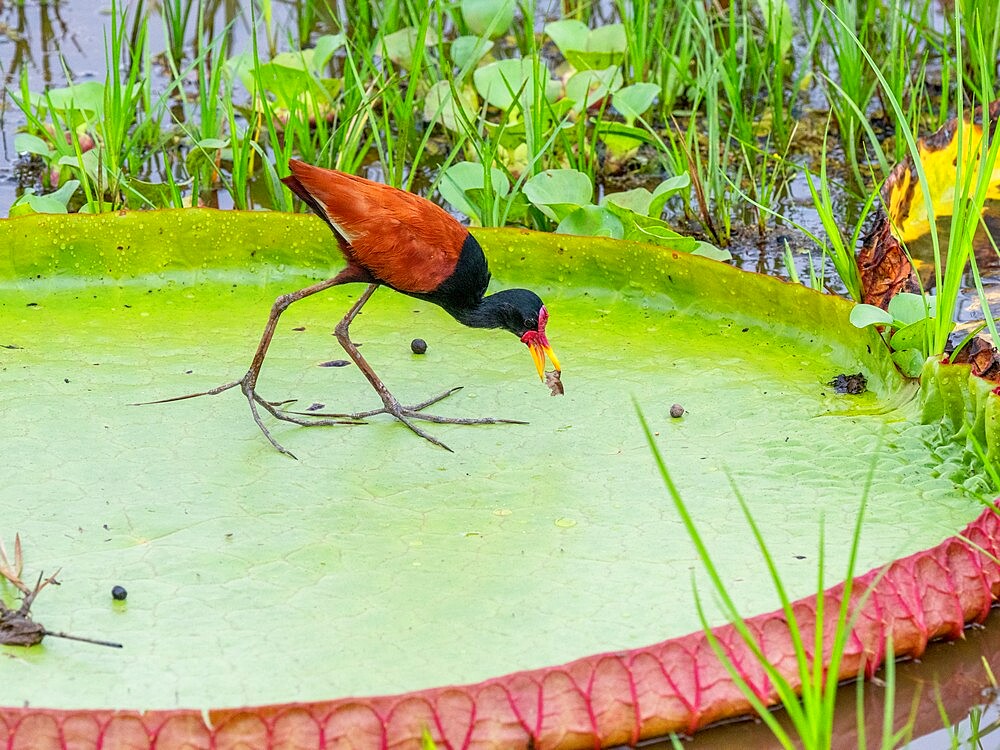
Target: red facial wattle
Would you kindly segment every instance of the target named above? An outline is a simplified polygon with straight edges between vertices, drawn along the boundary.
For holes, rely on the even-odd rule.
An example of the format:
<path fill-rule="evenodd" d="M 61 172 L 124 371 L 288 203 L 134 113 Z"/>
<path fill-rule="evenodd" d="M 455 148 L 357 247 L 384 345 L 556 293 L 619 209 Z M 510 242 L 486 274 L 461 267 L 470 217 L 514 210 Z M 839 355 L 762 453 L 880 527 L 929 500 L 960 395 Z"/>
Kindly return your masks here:
<path fill-rule="evenodd" d="M 561 372 L 559 361 L 549 343 L 545 331 L 548 319 L 548 314 L 546 309 L 543 305 L 539 312 L 537 330 L 529 330 L 521 337 L 521 341 L 528 346 L 540 377 L 543 381 L 545 377 L 545 361 L 547 355 L 550 360 L 556 372 Z"/>

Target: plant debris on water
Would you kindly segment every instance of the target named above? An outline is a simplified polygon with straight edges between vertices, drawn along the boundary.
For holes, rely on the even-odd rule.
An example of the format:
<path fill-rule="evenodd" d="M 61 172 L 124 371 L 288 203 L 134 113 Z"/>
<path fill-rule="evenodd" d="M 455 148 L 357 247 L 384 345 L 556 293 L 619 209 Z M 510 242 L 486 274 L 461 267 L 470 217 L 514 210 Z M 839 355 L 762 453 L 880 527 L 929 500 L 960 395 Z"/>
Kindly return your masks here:
<path fill-rule="evenodd" d="M 550 395 L 555 396 L 564 394 L 565 392 L 564 386 L 561 381 L 561 372 L 557 370 L 545 372 L 545 381 L 546 385 L 550 390 Z"/>
<path fill-rule="evenodd" d="M 839 374 L 832 379 L 829 383 L 834 389 L 836 393 L 843 394 L 858 395 L 864 393 L 867 389 L 867 379 L 861 372 L 853 374 Z"/>

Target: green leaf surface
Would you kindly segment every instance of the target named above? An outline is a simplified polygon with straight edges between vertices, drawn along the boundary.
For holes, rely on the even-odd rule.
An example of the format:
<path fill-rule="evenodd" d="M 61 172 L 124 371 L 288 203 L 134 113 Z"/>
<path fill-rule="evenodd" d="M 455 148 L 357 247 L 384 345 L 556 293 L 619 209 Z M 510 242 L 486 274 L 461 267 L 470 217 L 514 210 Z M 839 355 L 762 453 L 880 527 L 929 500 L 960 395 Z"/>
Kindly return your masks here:
<path fill-rule="evenodd" d="M 532 102 L 535 87 L 541 87 L 545 100 L 554 102 L 561 92 L 561 83 L 549 78 L 548 70 L 544 64 L 529 58 L 515 58 L 494 62 L 476 69 L 473 74 L 474 85 L 479 93 L 489 104 L 502 110 L 508 110 L 512 105 L 516 97 L 521 101 Z"/>
<path fill-rule="evenodd" d="M 439 122 L 446 128 L 452 131 L 463 132 L 465 122 L 473 122 L 476 118 L 476 113 L 479 103 L 476 93 L 471 86 L 460 87 L 457 91 L 453 91 L 451 82 L 443 80 L 437 82 L 430 87 L 425 98 L 423 114 L 425 120 L 429 122 Z"/>
<path fill-rule="evenodd" d="M 649 212 L 653 198 L 653 194 L 645 188 L 640 187 L 625 191 L 605 194 L 601 201 L 601 205 L 610 203 L 646 217 Z"/>
<path fill-rule="evenodd" d="M 574 103 L 574 108 L 578 111 L 590 108 L 621 87 L 623 80 L 620 68 L 616 67 L 609 67 L 601 70 L 583 70 L 573 75 L 566 83 L 566 98 Z"/>
<path fill-rule="evenodd" d="M 37 136 L 27 133 L 15 133 L 14 140 L 14 151 L 19 154 L 24 153 L 28 153 L 40 155 L 44 158 L 48 158 L 51 154 L 52 150 L 44 140 Z"/>
<path fill-rule="evenodd" d="M 612 103 L 615 108 L 626 120 L 630 124 L 637 118 L 643 115 L 652 105 L 660 91 L 660 86 L 650 83 L 636 83 L 617 90 L 613 96 Z"/>
<path fill-rule="evenodd" d="M 627 39 L 624 27 L 621 23 L 608 24 L 591 30 L 581 21 L 574 19 L 564 19 L 545 24 L 544 32 L 550 37 L 570 64 L 578 70 L 591 69 L 600 69 L 621 64 L 627 45 Z"/>
<path fill-rule="evenodd" d="M 524 183 L 523 191 L 528 200 L 552 220 L 560 221 L 578 208 L 590 204 L 593 193 L 593 184 L 588 176 L 577 170 L 564 168 L 545 170 L 535 175 Z"/>
<path fill-rule="evenodd" d="M 859 328 L 875 325 L 885 325 L 892 324 L 894 320 L 893 316 L 885 310 L 873 305 L 863 303 L 854 305 L 850 313 L 850 322 L 854 325 Z"/>
<path fill-rule="evenodd" d="M 352 326 L 352 336 L 391 390 L 410 403 L 459 384 L 465 388 L 434 408 L 443 415 L 519 417 L 530 425 L 430 426 L 456 453 L 437 449 L 383 416 L 355 427 L 303 428 L 268 421 L 299 461 L 279 455 L 262 438 L 239 391 L 169 404 L 129 404 L 203 390 L 243 376 L 274 298 L 335 274 L 343 264 L 327 226 L 313 216 L 192 210 L 17 218 L 0 222 L 0 358 L 5 468 L 0 493 L 4 540 L 21 533 L 27 576 L 60 569 L 61 586 L 47 588 L 33 606 L 36 619 L 52 630 L 121 641 L 121 651 L 50 638 L 32 649 L 4 647 L 0 703 L 15 706 L 149 708 L 231 706 L 379 694 L 479 680 L 514 670 L 561 663 L 587 654 L 642 646 L 699 629 L 690 583 L 708 592 L 693 546 L 661 484 L 631 403 L 636 398 L 699 528 L 710 529 L 711 552 L 736 602 L 747 615 L 777 606 L 727 478 L 740 485 L 793 598 L 813 592 L 820 516 L 826 516 L 827 577 L 842 572 L 854 515 L 870 465 L 876 463 L 857 567 L 862 570 L 936 543 L 979 513 L 987 489 L 962 450 L 941 450 L 938 426 L 920 424 L 921 402 L 900 378 L 873 330 L 851 327 L 847 302 L 670 249 L 591 237 L 476 230 L 494 271 L 492 289 L 525 285 L 543 297 L 551 315 L 547 333 L 562 361 L 566 396 L 550 398 L 523 345 L 506 332 L 465 329 L 434 305 L 382 289 Z M 343 357 L 330 331 L 363 288 L 345 285 L 295 304 L 281 318 L 258 385 L 262 397 L 337 410 L 371 409 L 379 401 L 357 369 L 317 366 Z M 869 379 L 866 394 L 841 397 L 827 384 L 836 374 L 860 371 Z M 408 342 L 417 336 L 429 342 L 426 355 L 412 355 Z M 123 605 L 110 598 L 114 584 L 129 590 Z M 672 402 L 687 410 L 679 420 L 668 416 Z"/>
<path fill-rule="evenodd" d="M 894 296 L 889 302 L 888 311 L 898 326 L 907 325 L 935 316 L 935 298 L 931 296 L 925 297 L 919 294 L 903 292 Z"/>
<path fill-rule="evenodd" d="M 623 239 L 625 235 L 624 223 L 612 212 L 604 207 L 589 205 L 580 207 L 565 217 L 558 225 L 556 232 L 560 234 L 564 234 Z"/>
<path fill-rule="evenodd" d="M 406 27 L 382 37 L 382 44 L 385 55 L 394 62 L 404 68 L 410 68 L 412 64 L 414 53 L 418 43 L 419 29 L 415 27 Z M 436 34 L 433 28 L 428 28 L 424 40 L 425 47 L 435 44 Z"/>
<path fill-rule="evenodd" d="M 485 56 L 492 49 L 493 44 L 490 40 L 474 35 L 463 35 L 453 40 L 450 49 L 450 56 L 455 65 L 460 69 L 473 65 Z"/>
<path fill-rule="evenodd" d="M 457 162 L 444 171 L 440 182 L 439 190 L 443 198 L 454 208 L 469 217 L 481 222 L 486 184 L 484 166 L 474 162 Z M 499 168 L 491 167 L 490 172 L 491 187 L 493 194 L 503 197 L 510 192 L 510 182 L 506 175 Z"/>
<path fill-rule="evenodd" d="M 462 17 L 471 32 L 479 36 L 487 36 L 493 38 L 501 36 L 510 28 L 514 16 L 515 0 L 461 0 L 461 9 Z"/>

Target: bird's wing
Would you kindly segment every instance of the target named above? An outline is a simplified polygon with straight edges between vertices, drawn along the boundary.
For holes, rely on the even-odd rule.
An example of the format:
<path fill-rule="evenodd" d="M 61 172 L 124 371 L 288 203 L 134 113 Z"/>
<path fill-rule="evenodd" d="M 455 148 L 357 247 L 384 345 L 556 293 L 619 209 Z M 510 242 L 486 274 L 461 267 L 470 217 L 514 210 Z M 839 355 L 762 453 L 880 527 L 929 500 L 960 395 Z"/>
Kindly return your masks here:
<path fill-rule="evenodd" d="M 346 258 L 369 270 L 378 280 L 404 292 L 431 293 L 452 274 L 468 233 L 467 229 L 437 205 L 411 193 L 340 172 L 314 167 L 292 159 L 289 164 L 292 175 L 283 181 L 334 229 Z"/>

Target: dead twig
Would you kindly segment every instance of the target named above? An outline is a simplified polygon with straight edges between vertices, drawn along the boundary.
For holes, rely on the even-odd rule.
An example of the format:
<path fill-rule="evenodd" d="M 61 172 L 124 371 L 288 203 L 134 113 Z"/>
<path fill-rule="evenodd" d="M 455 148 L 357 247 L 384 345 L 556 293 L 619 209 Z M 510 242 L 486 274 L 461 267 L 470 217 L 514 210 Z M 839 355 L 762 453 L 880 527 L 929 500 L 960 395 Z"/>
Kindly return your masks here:
<path fill-rule="evenodd" d="M 57 631 L 49 631 L 40 623 L 33 620 L 30 611 L 39 593 L 48 585 L 60 585 L 56 578 L 60 570 L 46 578 L 40 573 L 34 587 L 30 587 L 23 581 L 23 549 L 19 535 L 16 535 L 12 562 L 2 541 L 0 541 L 0 576 L 17 589 L 22 595 L 20 607 L 16 609 L 10 608 L 0 598 L 0 645 L 31 646 L 39 644 L 45 636 L 49 636 L 80 641 L 115 648 L 122 648 L 122 644 L 76 636 Z"/>

